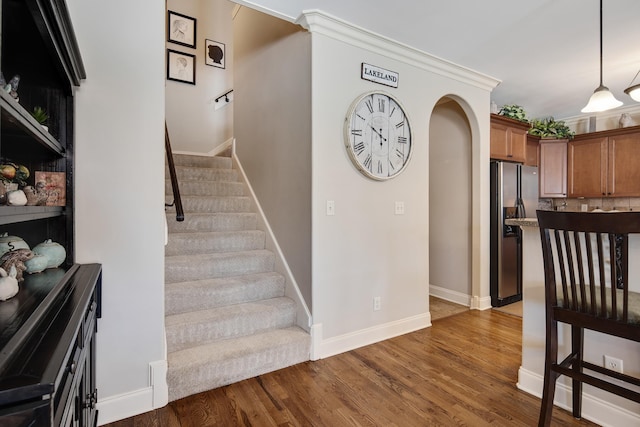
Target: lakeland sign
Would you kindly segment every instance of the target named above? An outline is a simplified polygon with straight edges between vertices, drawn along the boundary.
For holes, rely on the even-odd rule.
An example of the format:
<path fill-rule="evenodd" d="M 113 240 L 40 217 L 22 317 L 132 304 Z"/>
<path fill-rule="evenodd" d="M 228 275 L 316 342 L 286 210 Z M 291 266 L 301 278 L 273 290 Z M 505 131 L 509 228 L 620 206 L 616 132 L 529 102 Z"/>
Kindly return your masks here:
<path fill-rule="evenodd" d="M 391 71 L 378 67 L 364 63 L 362 63 L 361 74 L 361 79 L 367 80 L 378 83 L 388 86 L 396 88 L 398 87 L 398 81 L 399 73 Z"/>

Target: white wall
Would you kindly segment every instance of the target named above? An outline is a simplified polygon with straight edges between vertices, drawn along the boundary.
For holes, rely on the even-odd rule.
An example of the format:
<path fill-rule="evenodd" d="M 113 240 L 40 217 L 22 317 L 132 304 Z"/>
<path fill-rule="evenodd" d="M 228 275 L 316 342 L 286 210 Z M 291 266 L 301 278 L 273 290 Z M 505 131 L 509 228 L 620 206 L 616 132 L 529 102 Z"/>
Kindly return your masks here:
<path fill-rule="evenodd" d="M 215 153 L 217 148 L 233 137 L 233 102 L 227 104 L 223 101 L 215 103 L 216 98 L 234 87 L 233 70 L 232 14 L 234 3 L 224 0 L 167 0 L 167 9 L 196 19 L 196 49 L 173 43 L 165 42 L 168 49 L 196 55 L 195 85 L 168 80 L 166 82 L 166 118 L 173 151 L 182 153 L 203 154 Z M 225 69 L 205 64 L 205 38 L 225 44 Z"/>
<path fill-rule="evenodd" d="M 311 89 L 310 35 L 298 26 L 242 6 L 234 19 L 235 66 L 235 126 L 236 152 L 290 267 L 307 306 L 311 307 Z"/>
<path fill-rule="evenodd" d="M 76 93 L 75 149 L 76 261 L 80 263 L 94 262 L 103 263 L 102 317 L 98 322 L 97 345 L 97 387 L 99 394 L 100 423 L 152 409 L 153 405 L 164 405 L 161 391 L 164 381 L 165 352 L 164 343 L 164 57 L 164 3 L 151 0 L 125 1 L 67 0 L 88 77 Z M 156 396 L 151 386 L 150 364 L 155 367 Z"/>
<path fill-rule="evenodd" d="M 441 101 L 433 111 L 430 128 L 429 161 L 429 260 L 430 270 L 429 274 L 430 294 L 465 305 L 469 305 L 472 291 L 471 282 L 471 183 L 472 179 L 471 156 L 472 142 L 469 124 L 463 109 L 455 102 L 447 99 Z"/>
<path fill-rule="evenodd" d="M 474 142 L 472 167 L 474 183 L 473 215 L 474 251 L 478 253 L 472 264 L 476 285 L 474 296 L 488 297 L 488 258 L 481 255 L 488 253 L 488 234 L 482 235 L 482 227 L 488 228 L 488 209 L 483 200 L 488 198 L 489 84 L 482 85 L 466 78 L 475 74 L 374 35 L 317 12 L 308 12 L 301 21 L 312 32 L 313 122 L 313 287 L 314 357 L 323 357 L 429 325 L 428 299 L 429 269 L 429 129 L 432 110 L 441 97 L 453 94 L 470 118 Z M 413 129 L 414 151 L 409 165 L 400 176 L 385 182 L 372 181 L 359 173 L 350 161 L 343 142 L 343 125 L 348 108 L 357 96 L 370 90 L 384 90 L 396 96 L 406 108 Z M 360 79 L 362 61 L 400 73 L 398 89 L 385 87 Z M 394 215 L 395 201 L 405 201 L 405 215 Z M 335 216 L 326 216 L 326 200 L 335 200 Z M 381 296 L 381 311 L 373 311 L 373 297 Z"/>

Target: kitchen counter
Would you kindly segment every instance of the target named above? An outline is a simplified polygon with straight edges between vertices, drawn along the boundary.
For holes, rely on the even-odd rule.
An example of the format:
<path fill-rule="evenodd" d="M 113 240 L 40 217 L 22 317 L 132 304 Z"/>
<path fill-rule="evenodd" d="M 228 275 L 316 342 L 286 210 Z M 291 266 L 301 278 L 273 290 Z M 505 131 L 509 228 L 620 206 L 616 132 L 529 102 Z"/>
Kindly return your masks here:
<path fill-rule="evenodd" d="M 537 218 L 511 218 L 505 220 L 505 224 L 508 225 L 518 226 L 523 227 L 538 227 L 538 222 Z"/>
<path fill-rule="evenodd" d="M 522 360 L 518 375 L 518 388 L 533 395 L 540 397 L 542 393 L 542 377 L 544 365 L 545 331 L 544 272 L 539 228 L 537 218 L 505 219 L 505 224 L 521 227 L 522 233 L 522 279 L 523 301 L 522 336 Z M 585 385 L 583 397 L 583 417 L 601 424 L 612 426 L 640 426 L 640 405 Z M 624 372 L 633 375 L 640 375 L 640 343 L 603 335 L 592 331 L 585 331 L 585 360 L 602 365 L 604 353 L 624 360 Z M 567 409 L 571 407 L 571 382 L 562 376 L 557 382 L 555 404 Z M 570 327 L 559 323 L 559 358 L 563 359 L 569 351 L 570 343 Z M 630 236 L 629 249 L 633 256 L 640 258 L 640 236 Z M 629 272 L 631 277 L 640 278 L 640 263 L 631 263 Z M 632 291 L 640 292 L 640 279 L 632 283 Z"/>

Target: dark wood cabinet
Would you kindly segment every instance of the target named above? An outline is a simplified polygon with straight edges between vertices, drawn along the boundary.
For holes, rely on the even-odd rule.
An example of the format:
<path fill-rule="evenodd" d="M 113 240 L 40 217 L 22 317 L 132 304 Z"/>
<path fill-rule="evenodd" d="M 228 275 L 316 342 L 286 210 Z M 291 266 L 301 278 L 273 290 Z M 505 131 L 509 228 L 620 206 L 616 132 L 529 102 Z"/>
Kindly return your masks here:
<path fill-rule="evenodd" d="M 539 142 L 539 198 L 556 198 L 567 197 L 567 144 L 568 140 L 549 140 L 541 139 Z"/>
<path fill-rule="evenodd" d="M 531 125 L 519 121 L 492 113 L 490 121 L 491 130 L 490 131 L 490 155 L 491 159 L 502 160 L 513 162 L 524 163 L 527 161 L 527 132 Z"/>
<path fill-rule="evenodd" d="M 31 172 L 25 184 L 35 186 L 35 171 L 56 172 L 64 176 L 66 195 L 60 206 L 14 206 L 0 205 L 0 231 L 23 238 L 31 248 L 49 239 L 61 244 L 66 249 L 66 259 L 60 267 L 26 275 L 16 296 L 0 303 L 0 426 L 95 426 L 97 422 L 95 371 L 95 337 L 100 310 L 101 268 L 99 264 L 74 265 L 74 140 L 74 90 L 86 76 L 68 11 L 64 0 L 1 0 L 0 48 L 0 68 L 7 81 L 19 74 L 18 100 L 0 87 L 0 162 L 23 165 Z M 44 108 L 49 116 L 46 130 L 32 115 L 35 106 Z"/>
<path fill-rule="evenodd" d="M 640 169 L 637 165 L 640 160 L 640 127 L 634 127 L 579 135 L 573 140 L 568 143 L 568 197 L 640 197 Z"/>
<path fill-rule="evenodd" d="M 97 329 L 97 320 L 100 316 L 101 266 L 97 264 L 75 265 L 68 269 L 49 269 L 42 273 L 27 276 L 17 296 L 0 306 L 0 411 L 0 425 L 8 427 L 29 426 L 95 426 L 97 421 L 95 371 L 95 336 Z"/>

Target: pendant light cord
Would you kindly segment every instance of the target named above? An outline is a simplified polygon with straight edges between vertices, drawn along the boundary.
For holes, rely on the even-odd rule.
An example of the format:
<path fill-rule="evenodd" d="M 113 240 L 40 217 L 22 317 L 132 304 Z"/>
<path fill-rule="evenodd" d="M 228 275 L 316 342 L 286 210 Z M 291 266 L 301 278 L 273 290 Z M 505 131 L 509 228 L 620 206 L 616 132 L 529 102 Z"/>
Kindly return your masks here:
<path fill-rule="evenodd" d="M 604 1 L 600 0 L 600 87 L 604 86 L 603 85 L 603 35 L 602 37 L 603 31 L 603 17 L 602 19 L 603 2 Z"/>

